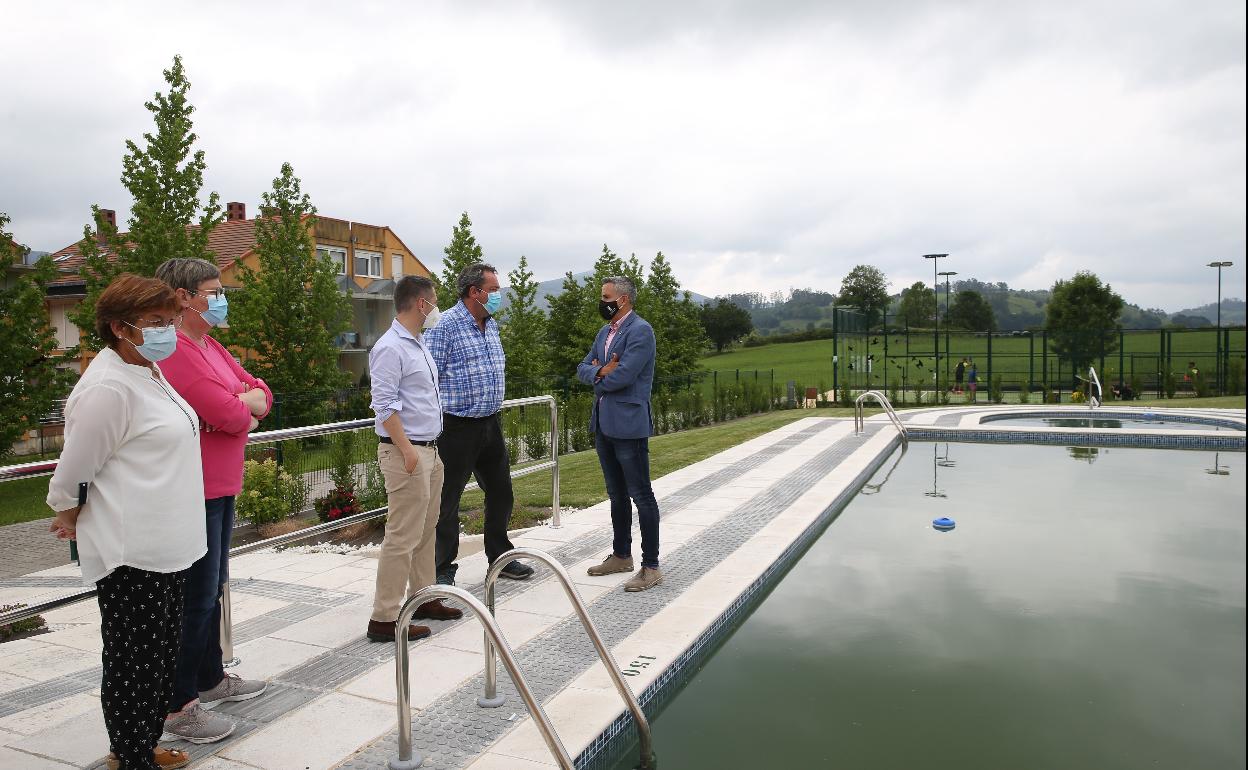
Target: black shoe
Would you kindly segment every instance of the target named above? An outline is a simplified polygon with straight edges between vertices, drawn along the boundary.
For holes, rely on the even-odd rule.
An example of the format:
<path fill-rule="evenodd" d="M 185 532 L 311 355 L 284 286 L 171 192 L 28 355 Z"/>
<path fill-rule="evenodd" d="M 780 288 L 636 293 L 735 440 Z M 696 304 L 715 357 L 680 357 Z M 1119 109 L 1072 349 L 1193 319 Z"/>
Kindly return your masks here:
<path fill-rule="evenodd" d="M 455 572 L 448 572 L 446 573 L 441 573 L 436 575 L 435 581 L 436 585 L 455 586 Z"/>
<path fill-rule="evenodd" d="M 534 574 L 534 569 L 517 560 L 513 560 L 506 565 L 500 572 L 500 576 L 515 580 L 526 580 Z"/>

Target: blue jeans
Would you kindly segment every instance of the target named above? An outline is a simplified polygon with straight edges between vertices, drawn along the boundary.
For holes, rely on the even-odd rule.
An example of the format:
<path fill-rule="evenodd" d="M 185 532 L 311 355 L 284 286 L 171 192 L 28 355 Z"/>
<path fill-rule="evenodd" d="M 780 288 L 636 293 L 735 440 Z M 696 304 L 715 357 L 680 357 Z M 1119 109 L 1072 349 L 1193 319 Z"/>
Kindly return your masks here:
<path fill-rule="evenodd" d="M 188 703 L 198 697 L 199 692 L 214 689 L 225 677 L 220 641 L 221 608 L 219 601 L 223 587 L 228 581 L 229 550 L 234 521 L 235 497 L 229 496 L 205 500 L 207 540 L 207 552 L 187 570 L 184 586 L 184 609 L 177 666 L 172 697 L 169 707 L 170 714 L 179 711 Z"/>
<path fill-rule="evenodd" d="M 611 505 L 611 514 L 614 536 L 613 551 L 616 556 L 632 558 L 632 504 L 636 503 L 642 542 L 642 566 L 657 569 L 659 565 L 659 526 L 660 514 L 649 476 L 648 439 L 617 439 L 597 432 L 595 443 Z"/>

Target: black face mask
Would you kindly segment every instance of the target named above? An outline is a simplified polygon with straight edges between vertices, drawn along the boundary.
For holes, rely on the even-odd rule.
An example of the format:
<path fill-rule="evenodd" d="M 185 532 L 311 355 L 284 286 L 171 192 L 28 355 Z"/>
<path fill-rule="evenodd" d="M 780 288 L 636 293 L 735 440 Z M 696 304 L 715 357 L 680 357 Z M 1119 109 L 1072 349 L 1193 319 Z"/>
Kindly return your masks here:
<path fill-rule="evenodd" d="M 599 307 L 599 311 L 602 318 L 609 321 L 619 310 L 619 305 L 618 301 L 610 302 L 600 300 Z"/>

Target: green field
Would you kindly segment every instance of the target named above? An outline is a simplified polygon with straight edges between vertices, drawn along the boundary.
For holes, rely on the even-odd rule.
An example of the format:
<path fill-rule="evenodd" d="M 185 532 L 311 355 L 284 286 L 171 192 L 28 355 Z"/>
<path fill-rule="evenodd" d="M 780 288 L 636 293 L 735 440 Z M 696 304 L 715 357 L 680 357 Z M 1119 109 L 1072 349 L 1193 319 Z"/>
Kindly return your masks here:
<path fill-rule="evenodd" d="M 905 334 L 876 334 L 842 335 L 835 352 L 832 339 L 739 348 L 705 357 L 699 362 L 720 383 L 758 376 L 782 385 L 791 379 L 801 385 L 827 390 L 832 387 L 834 351 L 838 356 L 837 380 L 856 388 L 932 384 L 934 338 L 930 332 Z M 1120 370 L 1127 382 L 1134 376 L 1141 380 L 1146 392 L 1155 389 L 1161 372 L 1171 371 L 1181 380 L 1190 360 L 1211 379 L 1216 369 L 1216 339 L 1214 330 L 1124 332 L 1121 352 L 1109 352 L 1095 363 L 1103 383 L 1117 382 Z M 960 333 L 949 335 L 947 348 L 944 333 L 940 334 L 941 377 L 948 362 L 949 372 L 961 357 L 973 358 L 978 367 L 981 388 L 986 386 L 990 374 L 1002 376 L 1006 388 L 1045 381 L 1068 389 L 1073 373 L 1050 351 L 1046 357 L 1041 336 L 992 336 L 990 356 L 988 336 Z M 1244 365 L 1245 331 L 1229 330 L 1230 364 L 1241 369 Z M 875 356 L 869 375 L 864 368 L 867 355 Z M 1168 354 L 1163 356 L 1163 336 Z"/>

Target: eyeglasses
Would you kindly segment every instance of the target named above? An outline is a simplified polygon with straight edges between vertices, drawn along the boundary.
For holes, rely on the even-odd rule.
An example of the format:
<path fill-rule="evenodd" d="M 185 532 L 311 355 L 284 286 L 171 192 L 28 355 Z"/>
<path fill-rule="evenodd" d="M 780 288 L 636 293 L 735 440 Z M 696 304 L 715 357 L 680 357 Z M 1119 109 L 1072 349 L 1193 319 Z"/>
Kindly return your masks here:
<path fill-rule="evenodd" d="M 218 299 L 224 297 L 225 293 L 224 288 L 216 288 L 218 289 L 213 289 L 201 291 L 188 291 L 189 294 L 193 296 L 197 296 L 201 295 Z"/>
<path fill-rule="evenodd" d="M 177 329 L 182 325 L 183 316 L 179 314 L 168 320 L 157 318 L 138 318 L 135 323 L 130 325 L 137 329 L 150 328 L 167 328 L 171 327 Z"/>

